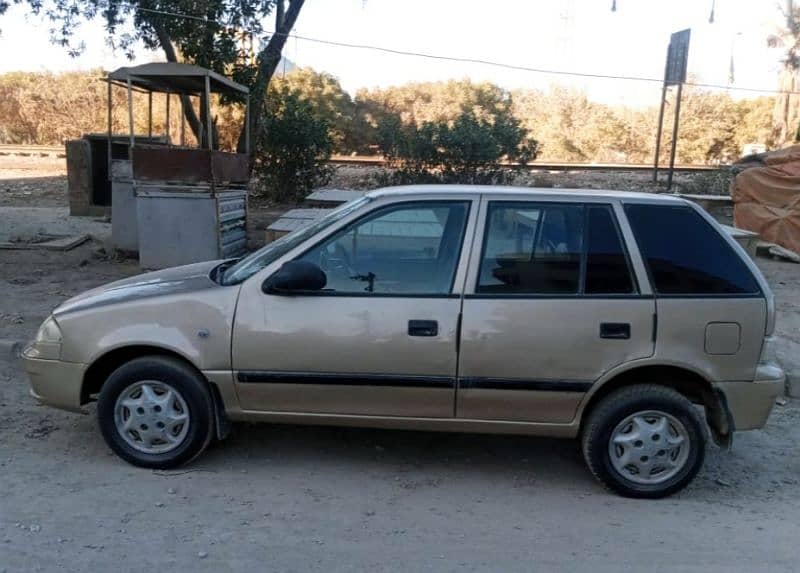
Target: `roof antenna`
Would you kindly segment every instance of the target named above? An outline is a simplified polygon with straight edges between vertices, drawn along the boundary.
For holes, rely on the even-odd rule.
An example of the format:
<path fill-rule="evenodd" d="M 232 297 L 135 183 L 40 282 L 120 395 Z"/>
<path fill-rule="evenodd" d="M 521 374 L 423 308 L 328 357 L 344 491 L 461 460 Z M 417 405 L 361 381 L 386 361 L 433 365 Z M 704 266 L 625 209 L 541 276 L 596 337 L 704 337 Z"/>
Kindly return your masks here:
<path fill-rule="evenodd" d="M 709 20 L 708 20 L 710 24 L 713 24 L 715 19 L 715 1 L 717 0 L 712 0 L 711 12 L 710 13 Z"/>
<path fill-rule="evenodd" d="M 616 0 L 612 0 L 612 4 L 611 9 L 612 12 L 616 12 L 617 7 L 616 4 Z"/>

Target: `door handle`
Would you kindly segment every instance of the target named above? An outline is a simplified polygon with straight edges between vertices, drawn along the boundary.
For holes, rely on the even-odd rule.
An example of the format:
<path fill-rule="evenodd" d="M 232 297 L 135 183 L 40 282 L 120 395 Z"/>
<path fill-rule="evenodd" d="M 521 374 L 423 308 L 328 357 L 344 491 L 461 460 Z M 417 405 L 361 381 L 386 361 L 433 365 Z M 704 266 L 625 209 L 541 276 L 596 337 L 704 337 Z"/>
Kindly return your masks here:
<path fill-rule="evenodd" d="M 438 335 L 438 322 L 434 320 L 408 320 L 408 335 L 413 336 L 434 337 Z"/>
<path fill-rule="evenodd" d="M 604 323 L 606 322 L 600 324 L 600 338 L 613 339 L 630 339 L 631 333 L 630 323 Z"/>

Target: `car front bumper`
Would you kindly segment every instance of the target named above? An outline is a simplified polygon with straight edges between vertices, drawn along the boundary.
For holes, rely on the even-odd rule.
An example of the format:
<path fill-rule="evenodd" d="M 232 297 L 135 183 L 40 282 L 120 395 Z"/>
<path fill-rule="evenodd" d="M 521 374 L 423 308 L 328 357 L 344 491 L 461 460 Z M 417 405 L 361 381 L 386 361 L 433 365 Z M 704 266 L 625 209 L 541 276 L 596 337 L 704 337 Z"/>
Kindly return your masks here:
<path fill-rule="evenodd" d="M 37 358 L 30 356 L 30 346 L 22 352 L 22 364 L 29 378 L 31 386 L 31 395 L 43 404 L 75 412 L 85 412 L 81 404 L 81 391 L 86 365 L 55 360 Z"/>
<path fill-rule="evenodd" d="M 757 366 L 756 375 L 754 381 L 734 382 L 721 382 L 714 385 L 724 396 L 734 430 L 738 431 L 762 428 L 766 423 L 775 403 L 776 398 L 784 393 L 785 387 L 785 374 L 783 370 L 775 365 L 761 365 Z"/>

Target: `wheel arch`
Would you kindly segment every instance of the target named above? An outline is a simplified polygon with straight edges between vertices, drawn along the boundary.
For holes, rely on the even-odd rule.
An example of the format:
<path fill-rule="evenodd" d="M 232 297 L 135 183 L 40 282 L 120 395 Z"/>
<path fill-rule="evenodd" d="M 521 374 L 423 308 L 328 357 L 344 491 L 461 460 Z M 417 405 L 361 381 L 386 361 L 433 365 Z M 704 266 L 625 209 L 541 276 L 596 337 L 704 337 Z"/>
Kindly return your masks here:
<path fill-rule="evenodd" d="M 103 385 L 112 372 L 125 363 L 144 356 L 163 356 L 176 358 L 190 367 L 201 375 L 205 379 L 202 373 L 192 361 L 184 355 L 174 350 L 155 345 L 135 344 L 117 347 L 109 350 L 99 356 L 89 365 L 84 374 L 80 396 L 81 404 L 85 404 L 91 401 L 91 396 L 100 392 Z"/>
<path fill-rule="evenodd" d="M 582 431 L 584 422 L 596 404 L 606 396 L 618 389 L 643 383 L 660 385 L 674 389 L 692 402 L 704 406 L 706 420 L 716 443 L 722 446 L 728 446 L 734 429 L 723 394 L 717 390 L 708 378 L 693 368 L 682 365 L 662 363 L 649 363 L 630 367 L 610 374 L 593 386 L 579 406 L 578 414 Z"/>
<path fill-rule="evenodd" d="M 219 390 L 188 357 L 174 350 L 155 345 L 147 345 L 138 344 L 122 346 L 109 350 L 95 359 L 85 371 L 80 394 L 81 405 L 92 401 L 92 396 L 100 392 L 103 385 L 113 371 L 122 365 L 134 359 L 146 356 L 161 356 L 174 358 L 194 370 L 208 386 L 213 401 L 216 438 L 221 439 L 226 436 L 230 428 L 230 423 L 225 412 L 224 404 Z"/>

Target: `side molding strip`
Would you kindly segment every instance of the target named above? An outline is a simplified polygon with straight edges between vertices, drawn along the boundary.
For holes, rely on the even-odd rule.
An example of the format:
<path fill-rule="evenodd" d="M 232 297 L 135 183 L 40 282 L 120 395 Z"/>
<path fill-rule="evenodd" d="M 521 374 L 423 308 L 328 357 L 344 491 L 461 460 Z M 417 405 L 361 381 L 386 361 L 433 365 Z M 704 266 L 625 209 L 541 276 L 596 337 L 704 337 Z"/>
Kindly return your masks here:
<path fill-rule="evenodd" d="M 591 388 L 592 382 L 588 381 L 576 380 L 541 379 L 540 380 L 530 379 L 488 378 L 463 378 L 459 380 L 459 388 L 464 389 L 520 390 L 559 392 L 570 392 L 585 393 Z"/>
<path fill-rule="evenodd" d="M 243 383 L 303 384 L 321 384 L 363 386 L 425 387 L 430 388 L 455 388 L 455 378 L 443 376 L 398 375 L 390 374 L 336 373 L 312 372 L 274 371 L 238 371 L 237 376 L 237 381 Z"/>
<path fill-rule="evenodd" d="M 281 371 L 238 371 L 236 380 L 241 383 L 286 384 L 305 384 L 390 387 L 412 387 L 452 389 L 457 385 L 455 377 L 384 374 L 338 373 Z M 592 385 L 591 381 L 575 380 L 543 379 L 538 380 L 524 379 L 467 377 L 458 380 L 458 388 L 465 389 L 516 390 L 583 393 L 588 391 Z"/>

